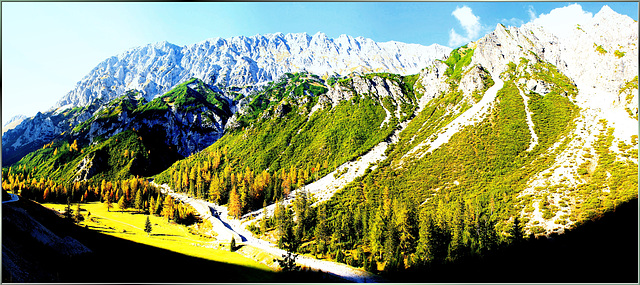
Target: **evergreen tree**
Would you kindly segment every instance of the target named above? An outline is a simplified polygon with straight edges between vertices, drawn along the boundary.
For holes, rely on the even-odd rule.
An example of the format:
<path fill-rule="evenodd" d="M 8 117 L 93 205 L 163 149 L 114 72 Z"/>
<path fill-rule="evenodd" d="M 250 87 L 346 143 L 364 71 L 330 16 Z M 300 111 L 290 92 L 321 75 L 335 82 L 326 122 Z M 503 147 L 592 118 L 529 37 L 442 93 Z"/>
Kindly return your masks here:
<path fill-rule="evenodd" d="M 158 196 L 156 200 L 155 207 L 153 210 L 153 214 L 156 215 L 160 215 L 162 212 L 163 203 L 163 199 L 161 194 L 162 193 L 158 192 Z"/>
<path fill-rule="evenodd" d="M 71 208 L 71 198 L 69 197 L 67 197 L 67 206 L 66 206 L 64 215 L 65 219 L 70 220 L 74 217 L 73 215 L 73 211 Z"/>
<path fill-rule="evenodd" d="M 232 252 L 235 250 L 236 244 L 234 236 L 231 237 L 231 238 L 229 250 Z"/>
<path fill-rule="evenodd" d="M 84 220 L 84 218 L 81 212 L 80 204 L 77 204 L 77 207 L 76 212 L 74 218 L 75 222 L 78 223 Z"/>
<path fill-rule="evenodd" d="M 365 270 L 369 272 L 376 273 L 377 271 L 377 264 L 376 259 L 373 255 L 371 256 L 365 260 Z"/>
<path fill-rule="evenodd" d="M 303 189 L 297 193 L 296 198 L 294 202 L 295 218 L 296 222 L 294 233 L 297 240 L 300 241 L 304 238 L 305 232 L 308 225 L 308 216 L 309 208 L 307 200 L 307 193 Z"/>
<path fill-rule="evenodd" d="M 519 217 L 517 214 L 514 218 L 512 226 L 509 233 L 513 242 L 517 244 L 523 241 L 524 233 L 524 229 L 523 229 L 521 224 L 520 223 Z"/>
<path fill-rule="evenodd" d="M 392 261 L 393 263 L 396 254 L 399 252 L 398 232 L 393 222 L 390 222 L 386 224 L 384 247 L 384 258 L 387 262 Z"/>
<path fill-rule="evenodd" d="M 139 210 L 143 209 L 144 203 L 144 201 L 142 196 L 142 192 L 139 188 L 136 192 L 135 203 L 135 207 L 138 211 Z"/>
<path fill-rule="evenodd" d="M 330 228 L 327 221 L 326 208 L 326 204 L 320 205 L 318 210 L 316 227 L 314 233 L 316 242 L 318 246 L 318 250 L 321 254 L 325 254 L 326 245 L 326 241 L 329 237 L 331 235 Z"/>
<path fill-rule="evenodd" d="M 454 213 L 452 223 L 452 237 L 451 241 L 449 245 L 449 260 L 453 261 L 460 258 L 464 256 L 465 250 L 465 245 L 463 237 L 465 228 L 464 221 L 464 205 L 462 200 L 458 200 L 455 205 Z"/>
<path fill-rule="evenodd" d="M 345 256 L 341 248 L 337 248 L 335 258 L 337 262 L 344 263 L 345 261 Z"/>
<path fill-rule="evenodd" d="M 406 256 L 416 251 L 416 244 L 419 237 L 419 229 L 418 222 L 416 218 L 416 209 L 413 203 L 409 203 L 405 204 L 406 208 L 405 213 L 401 222 L 399 230 L 400 232 L 400 249 Z"/>
<path fill-rule="evenodd" d="M 372 224 L 371 224 L 369 232 L 369 241 L 372 252 L 377 258 L 381 258 L 385 234 L 384 236 L 385 227 L 388 221 L 385 217 L 384 211 L 382 209 L 382 205 L 380 205 L 377 210 Z"/>
<path fill-rule="evenodd" d="M 149 236 L 152 230 L 152 224 L 151 224 L 149 216 L 147 216 L 145 223 L 144 231 L 145 231 Z"/>

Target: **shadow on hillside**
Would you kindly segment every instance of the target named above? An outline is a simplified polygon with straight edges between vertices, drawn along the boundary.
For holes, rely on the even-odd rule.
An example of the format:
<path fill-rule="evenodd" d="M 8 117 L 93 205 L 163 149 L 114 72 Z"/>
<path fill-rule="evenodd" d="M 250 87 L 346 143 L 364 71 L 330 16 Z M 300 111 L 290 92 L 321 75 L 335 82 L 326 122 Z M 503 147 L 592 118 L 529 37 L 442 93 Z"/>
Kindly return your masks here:
<path fill-rule="evenodd" d="M 461 282 L 468 283 L 475 282 L 494 283 L 498 282 L 523 283 L 634 283 L 638 283 L 638 199 L 620 205 L 614 212 L 607 212 L 597 220 L 587 222 L 563 235 L 526 241 L 520 245 L 508 247 L 482 259 L 470 260 L 460 264 L 441 266 L 414 274 L 406 274 L 389 278 L 393 282 L 399 281 L 424 282 Z"/>
<path fill-rule="evenodd" d="M 286 282 L 290 281 L 323 282 L 323 279 L 307 278 L 312 275 L 302 275 L 292 281 L 289 277 L 278 273 L 197 258 L 158 248 L 114 237 L 68 223 L 53 212 L 33 202 L 22 200 L 9 207 L 3 207 L 3 215 L 22 215 L 22 209 L 44 226 L 60 237 L 70 236 L 76 239 L 93 251 L 79 256 L 70 257 L 58 253 L 54 250 L 34 240 L 28 232 L 21 232 L 13 224 L 3 222 L 3 252 L 7 249 L 20 258 L 19 263 L 30 265 L 21 269 L 29 272 L 29 280 L 19 282 L 126 283 L 182 283 L 259 282 Z M 2 282 L 13 282 L 11 273 L 3 267 Z M 3 254 L 3 265 L 6 260 Z"/>

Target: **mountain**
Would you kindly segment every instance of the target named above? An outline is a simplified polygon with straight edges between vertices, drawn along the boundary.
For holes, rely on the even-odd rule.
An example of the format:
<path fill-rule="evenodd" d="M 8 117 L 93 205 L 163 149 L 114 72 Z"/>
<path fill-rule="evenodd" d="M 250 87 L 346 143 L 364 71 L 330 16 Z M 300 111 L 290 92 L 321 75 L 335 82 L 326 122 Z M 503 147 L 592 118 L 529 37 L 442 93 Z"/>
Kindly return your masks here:
<path fill-rule="evenodd" d="M 260 209 L 264 204 L 271 204 L 294 189 L 313 181 L 315 177 L 327 175 L 337 166 L 356 159 L 373 147 L 387 140 L 401 124 L 407 122 L 415 108 L 418 99 L 410 86 L 418 77 L 414 75 L 406 77 L 385 73 L 348 76 L 344 78 L 326 83 L 316 75 L 305 73 L 288 74 L 277 82 L 268 84 L 265 90 L 251 96 L 248 104 L 242 106 L 230 121 L 226 134 L 208 148 L 177 163 L 156 177 L 158 183 L 169 183 L 175 189 L 191 191 L 190 195 L 215 197 L 214 202 L 227 203 L 231 184 L 202 186 L 206 179 L 198 183 L 197 187 L 185 188 L 185 180 L 175 179 L 175 173 L 190 172 L 201 173 L 202 169 L 215 174 L 215 179 L 230 180 L 232 175 L 239 177 L 258 175 L 263 184 L 257 198 L 246 205 L 246 210 Z M 284 182 L 279 180 L 281 175 L 292 176 Z M 211 187 L 222 187 L 212 191 Z"/>
<path fill-rule="evenodd" d="M 274 34 L 258 35 L 250 37 L 214 38 L 198 43 L 181 47 L 165 42 L 161 42 L 129 50 L 117 56 L 111 57 L 99 64 L 77 84 L 75 88 L 63 97 L 56 106 L 84 106 L 96 98 L 112 99 L 131 89 L 139 90 L 149 102 L 155 97 L 165 93 L 179 83 L 193 77 L 201 79 L 208 84 L 223 87 L 246 87 L 263 84 L 277 79 L 287 72 L 307 71 L 318 75 L 347 74 L 353 72 L 376 72 L 380 71 L 404 74 L 416 73 L 434 59 L 444 57 L 451 49 L 436 44 L 429 46 L 392 42 L 378 43 L 366 38 L 343 35 L 335 39 L 328 38 L 325 34 L 319 32 L 312 36 L 305 33 L 295 34 Z"/>
<path fill-rule="evenodd" d="M 227 205 L 230 214 L 239 218 L 253 233 L 271 241 L 299 243 L 297 252 L 323 256 L 353 265 L 382 264 L 389 277 L 406 268 L 421 269 L 473 261 L 521 241 L 557 235 L 604 215 L 637 199 L 638 139 L 637 124 L 638 76 L 638 23 L 605 7 L 589 23 L 579 26 L 567 37 L 559 38 L 537 26 L 529 24 L 518 28 L 497 25 L 495 31 L 476 41 L 452 51 L 446 59 L 432 62 L 415 77 L 384 74 L 353 75 L 326 83 L 327 93 L 304 101 L 288 99 L 289 103 L 254 109 L 255 113 L 243 119 L 242 127 L 228 133 L 201 153 L 176 163 L 155 178 L 179 191 Z M 348 107 L 352 112 L 370 109 L 375 116 L 357 115 L 343 121 L 341 107 Z M 295 234 L 282 233 L 283 225 L 292 225 Z M 194 173 L 193 179 L 182 180 L 184 173 Z M 194 181 L 202 181 L 195 188 L 187 187 Z M 330 91 L 337 86 L 344 89 L 337 93 Z M 363 109 L 366 100 L 375 103 Z M 382 110 L 390 117 L 382 120 Z"/>
<path fill-rule="evenodd" d="M 3 165 L 11 165 L 20 159 L 25 155 L 40 148 L 44 145 L 49 143 L 56 138 L 62 136 L 67 133 L 76 125 L 90 118 L 94 112 L 103 104 L 103 100 L 97 99 L 90 105 L 83 107 L 50 110 L 44 113 L 39 112 L 33 117 L 25 119 L 19 124 L 13 128 L 6 131 L 2 136 L 2 157 Z"/>
<path fill-rule="evenodd" d="M 439 268 L 477 262 L 498 253 L 532 243 L 537 239 L 554 238 L 568 230 L 578 234 L 582 225 L 638 201 L 638 23 L 605 7 L 588 23 L 578 26 L 562 39 L 533 24 L 507 28 L 501 24 L 483 38 L 451 51 L 442 59 L 432 61 L 414 73 L 367 72 L 339 75 L 310 70 L 315 64 L 309 62 L 304 72 L 286 73 L 274 80 L 244 90 L 234 83 L 254 78 L 243 73 L 185 81 L 157 98 L 147 100 L 145 91 L 130 91 L 111 101 L 49 115 L 57 121 L 73 122 L 82 114 L 91 114 L 57 141 L 25 156 L 13 169 L 2 172 L 9 177 L 51 178 L 68 181 L 77 180 L 123 179 L 132 175 L 153 176 L 156 182 L 198 198 L 226 205 L 229 213 L 254 234 L 295 251 L 342 262 L 400 280 L 408 272 L 421 281 Z M 165 151 L 173 154 L 159 164 L 152 161 Z M 637 281 L 637 271 L 623 277 L 628 282 Z M 101 105 L 89 113 L 83 108 Z M 80 150 L 70 141 L 77 138 Z"/>
<path fill-rule="evenodd" d="M 13 166 L 18 167 L 30 167 L 36 176 L 42 175 L 64 181 L 124 179 L 131 175 L 148 176 L 155 174 L 165 169 L 175 161 L 198 151 L 210 145 L 222 136 L 227 121 L 232 114 L 230 102 L 220 94 L 215 92 L 200 80 L 194 78 L 177 86 L 165 94 L 149 102 L 137 92 L 131 91 L 99 107 L 90 118 L 57 136 L 49 143 L 23 157 Z M 90 106 L 99 105 L 97 98 Z M 83 108 L 75 113 L 86 113 Z M 61 116 L 72 117 L 64 112 Z"/>
<path fill-rule="evenodd" d="M 10 129 L 14 128 L 18 125 L 25 119 L 27 118 L 26 116 L 22 115 L 17 115 L 13 117 L 4 124 L 2 130 L 3 133 Z"/>
<path fill-rule="evenodd" d="M 193 78 L 198 78 L 212 90 L 233 101 L 238 92 L 246 94 L 261 85 L 279 78 L 286 73 L 306 70 L 326 77 L 354 72 L 382 71 L 406 74 L 416 73 L 434 59 L 444 57 L 451 49 L 439 45 L 425 46 L 394 42 L 378 43 L 361 37 L 355 38 L 344 35 L 332 40 L 322 33 L 311 36 L 305 34 L 285 34 L 277 33 L 250 37 L 216 38 L 183 47 L 162 42 L 132 49 L 117 56 L 111 57 L 99 64 L 50 110 L 25 120 L 12 131 L 2 134 L 3 165 L 10 165 L 28 153 L 37 149 L 62 133 L 70 133 L 72 129 L 92 116 L 94 112 L 105 104 L 131 90 L 135 90 L 148 102 L 168 92 L 179 84 Z M 185 156 L 193 152 L 196 143 L 191 141 L 190 152 L 180 151 Z M 79 114 L 68 110 L 83 110 Z M 232 103 L 229 110 L 234 112 L 235 108 Z"/>

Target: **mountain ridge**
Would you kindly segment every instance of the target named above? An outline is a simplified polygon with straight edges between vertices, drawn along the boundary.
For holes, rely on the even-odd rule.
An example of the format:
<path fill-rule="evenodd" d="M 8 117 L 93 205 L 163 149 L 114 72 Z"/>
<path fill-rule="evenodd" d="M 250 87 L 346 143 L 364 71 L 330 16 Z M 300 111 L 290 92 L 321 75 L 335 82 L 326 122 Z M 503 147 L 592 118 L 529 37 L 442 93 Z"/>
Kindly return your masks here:
<path fill-rule="evenodd" d="M 170 89 L 177 84 L 191 77 L 199 78 L 208 84 L 224 87 L 234 86 L 243 87 L 262 84 L 276 79 L 287 72 L 308 71 L 319 75 L 346 74 L 356 71 L 381 71 L 404 74 L 415 73 L 428 64 L 429 61 L 446 55 L 450 49 L 436 44 L 429 46 L 402 43 L 393 41 L 379 43 L 367 38 L 342 35 L 335 39 L 328 38 L 324 33 L 318 32 L 312 36 L 306 33 L 290 34 L 277 33 L 247 37 L 213 38 L 181 47 L 164 41 L 130 49 L 116 56 L 111 57 L 100 63 L 54 106 L 83 106 L 96 97 L 114 98 L 130 89 L 136 89 L 142 92 L 148 101 Z"/>

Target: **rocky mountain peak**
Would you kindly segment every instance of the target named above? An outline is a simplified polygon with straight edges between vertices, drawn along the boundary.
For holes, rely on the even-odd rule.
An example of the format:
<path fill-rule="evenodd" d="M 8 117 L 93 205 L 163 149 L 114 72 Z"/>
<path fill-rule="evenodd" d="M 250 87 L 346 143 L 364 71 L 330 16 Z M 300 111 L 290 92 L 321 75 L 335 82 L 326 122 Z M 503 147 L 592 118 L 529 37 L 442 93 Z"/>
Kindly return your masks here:
<path fill-rule="evenodd" d="M 216 85 L 222 88 L 234 86 L 240 87 L 260 85 L 276 79 L 285 73 L 305 70 L 317 74 L 347 74 L 353 71 L 368 72 L 376 72 L 380 71 L 404 74 L 416 73 L 433 59 L 442 57 L 449 53 L 449 48 L 437 45 L 427 46 L 398 43 L 379 43 L 361 37 L 353 38 L 348 36 L 332 39 L 320 31 L 312 36 L 306 33 L 285 34 L 279 33 L 248 37 L 242 36 L 225 39 L 215 38 L 182 47 L 163 41 L 125 51 L 120 55 L 111 57 L 102 62 L 78 83 L 75 88 L 62 98 L 56 106 L 83 106 L 89 104 L 94 98 L 101 97 L 108 99 L 115 98 L 129 90 L 138 90 L 149 101 L 192 77 L 200 78 L 208 84 Z"/>

